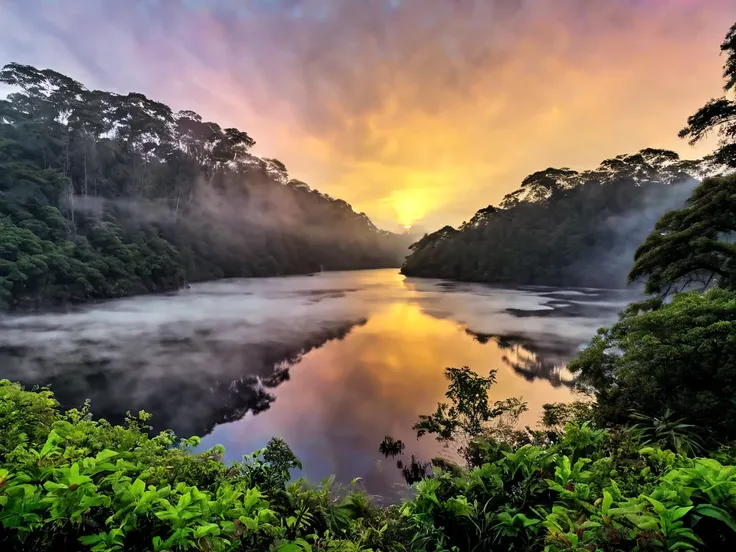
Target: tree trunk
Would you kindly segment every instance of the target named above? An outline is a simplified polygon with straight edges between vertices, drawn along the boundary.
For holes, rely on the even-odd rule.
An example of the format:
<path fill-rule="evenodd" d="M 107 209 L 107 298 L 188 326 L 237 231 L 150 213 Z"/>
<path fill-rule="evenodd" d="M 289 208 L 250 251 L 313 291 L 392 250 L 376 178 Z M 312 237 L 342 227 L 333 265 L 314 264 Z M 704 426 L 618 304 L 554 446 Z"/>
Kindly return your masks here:
<path fill-rule="evenodd" d="M 75 190 L 73 181 L 69 172 L 70 167 L 69 156 L 69 147 L 70 137 L 67 130 L 67 134 L 65 144 L 65 175 L 68 179 L 69 187 L 70 210 L 71 220 L 74 235 L 76 235 L 75 210 L 74 198 Z"/>
<path fill-rule="evenodd" d="M 73 232 L 76 236 L 75 212 L 74 193 L 74 187 L 71 178 L 69 178 L 69 191 L 70 191 L 69 195 L 70 211 Z"/>
<path fill-rule="evenodd" d="M 84 198 L 85 196 L 84 204 L 85 212 L 88 207 L 87 201 L 88 195 L 88 184 L 87 161 L 87 151 L 85 146 L 84 159 Z"/>

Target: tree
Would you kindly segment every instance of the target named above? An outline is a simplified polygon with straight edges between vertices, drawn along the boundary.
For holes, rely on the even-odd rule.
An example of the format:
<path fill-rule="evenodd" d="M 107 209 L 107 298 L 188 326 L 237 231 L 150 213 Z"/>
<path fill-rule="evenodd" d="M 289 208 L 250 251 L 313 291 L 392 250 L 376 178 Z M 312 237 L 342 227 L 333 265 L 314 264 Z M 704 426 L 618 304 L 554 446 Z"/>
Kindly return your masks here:
<path fill-rule="evenodd" d="M 645 292 L 652 294 L 667 294 L 696 286 L 702 288 L 707 288 L 713 285 L 731 289 L 736 288 L 736 244 L 734 238 L 736 231 L 736 174 L 726 177 L 709 178 L 696 188 L 684 207 L 666 213 L 660 220 L 653 231 L 635 253 L 635 263 L 629 275 L 629 281 L 646 280 Z"/>
<path fill-rule="evenodd" d="M 566 168 L 558 169 L 550 168 L 534 173 L 523 180 L 519 189 L 506 196 L 498 208 L 490 205 L 481 209 L 458 229 L 447 226 L 424 237 L 411 246 L 411 252 L 401 268 L 405 275 L 507 284 L 532 284 L 565 286 L 624 287 L 633 252 L 652 229 L 658 217 L 673 207 L 679 207 L 689 194 L 691 185 L 702 170 L 699 162 L 680 159 L 677 153 L 667 150 L 648 148 L 631 155 L 621 155 L 603 161 L 596 169 L 579 172 Z M 604 271 L 596 269 L 603 264 L 608 268 Z"/>
<path fill-rule="evenodd" d="M 720 138 L 718 149 L 714 152 L 712 159 L 715 163 L 731 167 L 736 167 L 736 101 L 725 96 L 710 100 L 693 115 L 688 118 L 687 126 L 678 133 L 681 138 L 687 138 L 691 144 L 696 143 L 712 132 L 716 132 Z M 725 94 L 736 91 L 736 24 L 734 24 L 728 32 L 721 46 L 721 50 L 726 56 L 723 72 L 723 76 L 725 80 L 724 89 Z"/>
<path fill-rule="evenodd" d="M 459 368 L 446 368 L 444 377 L 450 382 L 446 396 L 451 403 L 438 403 L 436 413 L 429 415 L 419 415 L 419 421 L 412 427 L 419 438 L 427 434 L 434 434 L 439 442 L 457 442 L 458 451 L 468 459 L 472 440 L 481 437 L 489 437 L 497 430 L 505 431 L 515 423 L 520 415 L 528 408 L 525 403 L 515 397 L 490 403 L 489 392 L 496 379 L 497 370 L 490 370 L 488 377 L 480 376 L 466 366 Z M 498 427 L 492 427 L 493 421 L 500 422 Z M 504 423 L 504 417 L 512 419 Z"/>
<path fill-rule="evenodd" d="M 627 423 L 633 410 L 644 416 L 661 417 L 670 409 L 674 416 L 711 431 L 711 440 L 736 438 L 736 302 L 736 292 L 717 288 L 702 294 L 696 292 L 676 294 L 670 302 L 650 311 L 640 311 L 634 307 L 625 313 L 619 322 L 602 330 L 568 367 L 578 378 L 578 385 L 593 392 L 597 400 L 596 415 L 599 421 L 610 424 Z"/>
<path fill-rule="evenodd" d="M 125 296 L 137 292 L 175 290 L 186 282 L 223 277 L 241 277 L 307 273 L 319 270 L 397 267 L 407 244 L 396 235 L 377 229 L 365 214 L 355 212 L 350 205 L 297 182 L 287 186 L 286 167 L 278 161 L 257 158 L 249 152 L 255 142 L 246 131 L 207 122 L 192 110 L 175 113 L 166 105 L 138 93 L 118 94 L 85 88 L 82 84 L 56 71 L 12 63 L 0 69 L 0 81 L 13 89 L 0 103 L 0 219 L 6 232 L 4 246 L 13 241 L 24 255 L 2 260 L 0 302 L 5 309 Z M 17 244 L 34 244 L 30 250 Z"/>

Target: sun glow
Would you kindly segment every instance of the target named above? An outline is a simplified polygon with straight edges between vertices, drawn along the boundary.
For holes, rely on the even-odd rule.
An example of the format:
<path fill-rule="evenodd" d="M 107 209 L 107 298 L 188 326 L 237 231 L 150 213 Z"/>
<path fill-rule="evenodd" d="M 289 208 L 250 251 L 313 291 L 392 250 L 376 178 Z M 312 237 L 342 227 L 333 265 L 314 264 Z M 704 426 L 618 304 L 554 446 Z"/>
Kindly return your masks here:
<path fill-rule="evenodd" d="M 427 212 L 427 192 L 419 189 L 405 189 L 403 190 L 395 190 L 389 197 L 385 198 L 394 212 L 398 223 L 407 229 L 424 217 Z"/>

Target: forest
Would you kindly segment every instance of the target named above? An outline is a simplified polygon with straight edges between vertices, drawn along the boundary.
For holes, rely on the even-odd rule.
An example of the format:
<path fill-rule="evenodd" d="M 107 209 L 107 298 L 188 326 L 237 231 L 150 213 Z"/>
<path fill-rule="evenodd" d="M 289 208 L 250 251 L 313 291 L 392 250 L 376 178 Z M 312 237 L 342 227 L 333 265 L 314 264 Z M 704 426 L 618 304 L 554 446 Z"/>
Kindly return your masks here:
<path fill-rule="evenodd" d="M 222 278 L 302 274 L 325 270 L 399 267 L 407 247 L 406 238 L 376 228 L 364 213 L 356 213 L 349 204 L 312 189 L 305 183 L 289 178 L 286 167 L 279 160 L 258 158 L 249 152 L 255 142 L 246 132 L 205 121 L 193 111 L 174 112 L 167 106 L 135 92 L 123 95 L 85 88 L 82 84 L 55 71 L 11 63 L 0 70 L 0 82 L 14 91 L 0 101 L 0 309 L 48 307 L 83 301 L 178 289 L 190 282 Z"/>
<path fill-rule="evenodd" d="M 640 243 L 650 234 L 659 218 L 670 210 L 680 208 L 703 177 L 731 174 L 736 167 L 736 103 L 727 96 L 736 90 L 736 38 L 733 27 L 720 47 L 726 60 L 723 71 L 725 96 L 710 100 L 690 118 L 678 135 L 693 144 L 713 133 L 720 138 L 715 152 L 701 160 L 682 160 L 676 152 L 651 148 L 605 160 L 594 170 L 577 171 L 567 168 L 548 168 L 527 176 L 517 190 L 505 196 L 500 205 L 482 208 L 458 228 L 446 226 L 412 244 L 401 270 L 404 275 L 501 284 L 619 288 L 638 279 L 638 268 L 627 281 L 632 257 Z M 709 254 L 733 256 L 731 235 L 736 229 L 733 223 L 733 198 L 730 211 L 720 212 L 717 219 L 709 219 L 713 183 L 707 189 L 699 188 L 704 197 L 692 198 L 700 217 L 697 226 L 685 211 L 679 220 L 668 219 L 667 224 L 684 232 L 680 239 L 687 242 L 705 234 L 721 248 Z M 721 276 L 733 278 L 733 263 Z M 691 261 L 711 266 L 709 258 Z M 714 238 L 726 234 L 725 242 Z"/>
<path fill-rule="evenodd" d="M 520 427 L 519 418 L 528 406 L 519 398 L 491 401 L 488 393 L 496 383 L 496 369 L 483 376 L 466 366 L 446 368 L 447 396 L 434 412 L 420 416 L 413 428 L 418 438 L 433 437 L 457 454 L 428 459 L 403 457 L 410 445 L 386 436 L 376 449 L 395 462 L 415 491 L 401 504 L 381 504 L 365 491 L 359 478 L 341 487 L 330 478 L 318 484 L 295 478 L 302 465 L 284 440 L 272 438 L 265 447 L 233 463 L 225 463 L 223 446 L 201 450 L 199 437 L 180 438 L 170 430 L 153 433 L 147 412 L 129 413 L 119 426 L 93 416 L 88 402 L 76 409 L 63 410 L 49 388 L 27 390 L 7 380 L 0 381 L 0 544 L 3 550 L 173 551 L 343 552 L 471 552 L 494 551 L 561 552 L 722 551 L 736 548 L 736 316 L 735 246 L 725 239 L 725 229 L 736 230 L 736 176 L 704 179 L 683 208 L 668 212 L 639 247 L 631 276 L 644 282 L 648 298 L 630 305 L 610 328 L 602 328 L 570 366 L 577 388 L 588 396 L 577 402 L 546 404 L 539 427 Z"/>
<path fill-rule="evenodd" d="M 681 206 L 701 176 L 712 165 L 706 161 L 681 160 L 674 151 L 646 149 L 632 155 L 623 155 L 603 161 L 597 169 L 579 172 L 566 168 L 549 168 L 526 177 L 518 190 L 506 196 L 498 207 L 490 205 L 478 211 L 457 229 L 447 226 L 422 238 L 410 246 L 411 252 L 402 266 L 402 273 L 408 276 L 439 278 L 499 284 L 569 286 L 615 288 L 625 286 L 630 260 L 636 246 L 651 230 L 656 220 L 670 208 Z"/>

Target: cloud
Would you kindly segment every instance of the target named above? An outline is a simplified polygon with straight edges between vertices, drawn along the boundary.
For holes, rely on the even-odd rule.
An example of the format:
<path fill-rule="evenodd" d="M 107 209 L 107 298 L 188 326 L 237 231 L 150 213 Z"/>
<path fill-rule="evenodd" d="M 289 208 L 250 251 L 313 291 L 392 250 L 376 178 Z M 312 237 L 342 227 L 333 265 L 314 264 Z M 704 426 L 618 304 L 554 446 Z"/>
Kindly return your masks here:
<path fill-rule="evenodd" d="M 550 166 L 593 167 L 604 158 L 650 146 L 672 148 L 688 154 L 698 154 L 676 138 L 676 132 L 704 101 L 721 92 L 719 44 L 736 15 L 736 6 L 729 0 L 548 0 L 138 0 L 124 3 L 81 0 L 73 3 L 56 0 L 8 0 L 0 5 L 0 19 L 9 23 L 0 41 L 0 51 L 10 60 L 52 67 L 71 74 L 91 86 L 142 91 L 177 108 L 190 108 L 220 122 L 244 128 L 259 141 L 256 152 L 283 160 L 293 175 L 367 213 L 385 226 L 418 222 L 430 227 L 467 220 L 478 207 L 497 202 L 529 173 Z"/>

